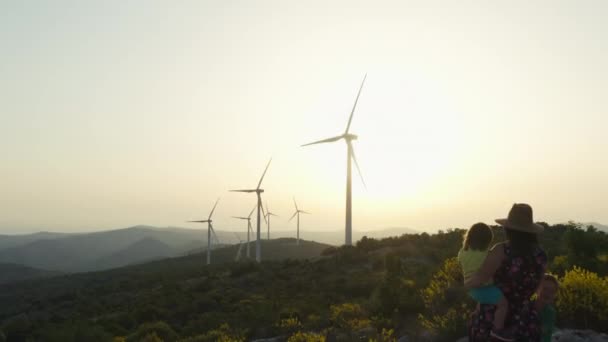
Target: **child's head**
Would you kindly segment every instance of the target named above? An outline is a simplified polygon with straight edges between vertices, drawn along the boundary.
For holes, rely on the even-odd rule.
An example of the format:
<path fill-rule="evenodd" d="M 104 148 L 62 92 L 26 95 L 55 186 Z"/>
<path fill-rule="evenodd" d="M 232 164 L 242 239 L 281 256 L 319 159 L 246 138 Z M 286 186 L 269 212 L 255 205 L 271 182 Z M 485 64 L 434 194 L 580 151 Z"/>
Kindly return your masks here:
<path fill-rule="evenodd" d="M 493 234 L 489 226 L 484 223 L 479 222 L 473 225 L 467 232 L 464 237 L 463 246 L 464 251 L 469 249 L 482 251 L 487 250 L 493 238 Z"/>
<path fill-rule="evenodd" d="M 538 301 L 546 305 L 553 303 L 557 294 L 558 287 L 559 285 L 558 281 L 554 276 L 549 274 L 545 274 L 538 289 Z"/>

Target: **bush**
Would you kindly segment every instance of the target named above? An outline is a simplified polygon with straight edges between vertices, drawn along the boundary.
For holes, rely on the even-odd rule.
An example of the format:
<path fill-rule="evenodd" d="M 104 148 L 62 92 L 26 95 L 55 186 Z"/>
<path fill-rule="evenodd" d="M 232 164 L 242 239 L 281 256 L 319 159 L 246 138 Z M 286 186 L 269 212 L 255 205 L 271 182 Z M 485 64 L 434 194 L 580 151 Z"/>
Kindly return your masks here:
<path fill-rule="evenodd" d="M 452 341 L 466 334 L 466 325 L 469 313 L 473 307 L 472 301 L 468 299 L 465 288 L 462 285 L 462 271 L 455 257 L 445 260 L 442 268 L 438 272 L 434 274 L 428 286 L 421 291 L 421 296 L 424 303 L 426 315 L 419 314 L 418 318 L 421 325 L 439 341 Z"/>
<path fill-rule="evenodd" d="M 326 340 L 325 336 L 318 334 L 310 332 L 298 332 L 289 337 L 290 338 L 286 341 L 289 342 L 325 342 Z"/>
<path fill-rule="evenodd" d="M 174 341 L 178 339 L 177 333 L 166 323 L 162 321 L 151 323 L 145 323 L 140 326 L 133 334 L 128 336 L 127 339 L 128 342 L 134 341 L 139 341 L 145 338 L 152 339 L 156 336 L 158 338 L 164 341 Z"/>
<path fill-rule="evenodd" d="M 219 327 L 204 334 L 180 340 L 180 342 L 243 342 L 246 340 L 238 333 L 233 332 L 228 324 L 224 323 Z"/>
<path fill-rule="evenodd" d="M 560 320 L 567 325 L 579 328 L 589 328 L 604 331 L 608 330 L 605 323 L 608 321 L 608 277 L 601 278 L 597 274 L 575 266 L 572 270 L 566 272 L 565 276 L 561 279 L 556 304 Z"/>

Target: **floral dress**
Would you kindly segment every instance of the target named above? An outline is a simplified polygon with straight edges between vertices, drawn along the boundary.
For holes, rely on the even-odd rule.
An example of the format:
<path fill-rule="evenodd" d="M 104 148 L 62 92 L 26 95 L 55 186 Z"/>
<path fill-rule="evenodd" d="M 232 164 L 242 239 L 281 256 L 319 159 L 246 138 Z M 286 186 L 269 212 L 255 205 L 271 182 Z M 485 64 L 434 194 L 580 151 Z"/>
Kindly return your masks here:
<path fill-rule="evenodd" d="M 539 315 L 532 305 L 530 298 L 536 290 L 541 282 L 547 261 L 546 253 L 539 247 L 530 255 L 523 256 L 514 254 L 508 241 L 503 244 L 505 258 L 494 275 L 494 283 L 502 292 L 509 303 L 509 308 L 504 327 L 515 327 L 515 341 L 541 341 L 541 328 Z M 490 341 L 490 332 L 492 328 L 496 306 L 492 304 L 480 304 L 477 310 L 472 314 L 469 326 L 469 341 Z"/>

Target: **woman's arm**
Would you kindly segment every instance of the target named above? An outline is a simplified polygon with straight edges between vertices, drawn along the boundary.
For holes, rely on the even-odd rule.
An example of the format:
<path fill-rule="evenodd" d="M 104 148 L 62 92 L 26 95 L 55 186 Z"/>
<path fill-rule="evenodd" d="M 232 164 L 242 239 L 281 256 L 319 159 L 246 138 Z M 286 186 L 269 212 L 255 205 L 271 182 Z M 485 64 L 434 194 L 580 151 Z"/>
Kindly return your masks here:
<path fill-rule="evenodd" d="M 494 274 L 500 266 L 504 258 L 504 253 L 502 244 L 497 244 L 491 249 L 483 263 L 480 269 L 470 278 L 463 284 L 468 288 L 472 288 L 481 286 L 491 280 Z"/>

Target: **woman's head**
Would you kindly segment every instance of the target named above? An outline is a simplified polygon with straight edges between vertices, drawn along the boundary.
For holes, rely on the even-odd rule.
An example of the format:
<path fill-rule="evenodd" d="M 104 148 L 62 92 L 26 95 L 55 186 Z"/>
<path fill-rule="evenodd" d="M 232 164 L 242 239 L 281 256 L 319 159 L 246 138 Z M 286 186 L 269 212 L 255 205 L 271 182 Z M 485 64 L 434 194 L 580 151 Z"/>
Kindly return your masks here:
<path fill-rule="evenodd" d="M 559 285 L 558 280 L 554 276 L 549 274 L 545 274 L 538 289 L 538 301 L 545 305 L 553 303 L 555 299 Z"/>
<path fill-rule="evenodd" d="M 463 249 L 466 250 L 472 249 L 473 250 L 487 250 L 493 238 L 493 234 L 489 226 L 484 223 L 479 222 L 473 225 L 467 232 L 464 237 L 463 245 Z"/>

